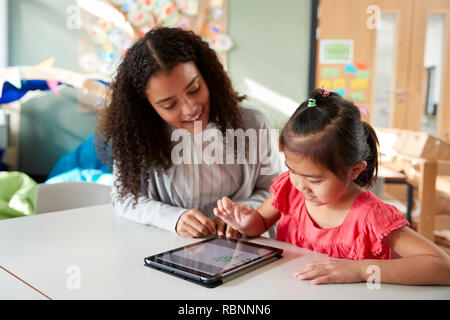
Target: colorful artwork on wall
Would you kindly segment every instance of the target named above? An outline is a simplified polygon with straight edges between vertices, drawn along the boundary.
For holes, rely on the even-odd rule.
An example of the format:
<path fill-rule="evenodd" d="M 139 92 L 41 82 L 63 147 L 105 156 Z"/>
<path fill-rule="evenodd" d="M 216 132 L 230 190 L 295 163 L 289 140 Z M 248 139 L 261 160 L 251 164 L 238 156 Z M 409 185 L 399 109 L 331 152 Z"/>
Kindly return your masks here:
<path fill-rule="evenodd" d="M 227 33 L 227 0 L 91 0 L 87 1 L 79 0 L 78 3 L 81 8 L 81 21 L 79 55 L 79 65 L 80 71 L 109 81 L 113 76 L 122 57 L 130 46 L 152 28 L 163 26 L 168 27 L 177 27 L 192 31 L 201 36 L 218 54 L 219 58 L 226 68 L 226 54 L 233 46 L 233 41 Z"/>
<path fill-rule="evenodd" d="M 348 63 L 319 64 L 317 73 L 319 77 L 317 81 L 318 87 L 322 86 L 326 89 L 334 92 L 349 100 L 353 101 L 360 111 L 362 116 L 368 118 L 370 109 L 369 104 L 368 97 L 370 94 L 370 83 L 372 75 L 372 71 L 365 62 L 359 61 L 348 61 Z M 336 49 L 335 51 L 331 50 L 332 53 L 336 51 L 337 53 L 342 52 Z M 325 40 L 321 40 L 322 44 Z"/>

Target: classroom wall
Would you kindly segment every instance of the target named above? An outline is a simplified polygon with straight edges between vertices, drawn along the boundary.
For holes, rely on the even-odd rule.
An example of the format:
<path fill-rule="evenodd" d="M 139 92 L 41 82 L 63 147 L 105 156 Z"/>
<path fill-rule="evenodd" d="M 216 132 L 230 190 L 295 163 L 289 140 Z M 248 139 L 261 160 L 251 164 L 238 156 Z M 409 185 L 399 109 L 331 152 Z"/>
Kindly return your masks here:
<path fill-rule="evenodd" d="M 64 154 L 72 150 L 94 132 L 95 118 L 94 114 L 82 114 L 78 112 L 78 102 L 76 89 L 66 88 L 60 91 L 59 98 L 50 91 L 41 96 L 30 100 L 22 104 L 20 127 L 19 170 L 34 175 L 47 175 L 58 159 Z M 66 29 L 67 16 L 66 11 L 68 6 L 76 3 L 76 0 L 14 0 L 9 2 L 8 12 L 9 20 L 9 65 L 34 65 L 51 57 L 55 58 L 54 66 L 76 71 L 77 67 L 78 31 Z"/>
<path fill-rule="evenodd" d="M 8 54 L 7 50 L 8 44 L 7 46 L 8 36 L 8 14 L 7 16 L 8 1 L 6 0 L 0 0 L 0 67 L 6 67 L 8 64 L 8 60 L 7 56 Z"/>
<path fill-rule="evenodd" d="M 248 94 L 248 88 L 244 80 L 248 79 L 287 99 L 297 102 L 303 101 L 307 95 L 309 41 L 310 27 L 310 0 L 285 0 L 281 2 L 274 0 L 229 0 L 228 30 L 236 46 L 228 53 L 228 70 L 234 86 L 242 94 Z M 19 170 L 30 174 L 47 175 L 60 156 L 72 150 L 95 131 L 95 115 L 78 113 L 77 92 L 69 88 L 65 88 L 58 98 L 52 93 L 27 101 L 22 105 L 19 159 Z M 54 66 L 77 71 L 78 31 L 66 29 L 67 7 L 72 4 L 76 4 L 76 0 L 11 0 L 8 7 L 9 25 L 9 65 L 34 65 L 50 57 L 56 58 Z M 288 116 L 272 108 L 274 103 L 267 105 L 251 97 L 250 101 L 256 106 L 264 109 L 277 127 L 282 127 Z"/>
<path fill-rule="evenodd" d="M 279 95 L 280 105 L 276 104 L 287 113 L 287 106 L 294 102 L 296 106 L 307 98 L 308 85 L 309 45 L 311 18 L 311 0 L 229 0 L 229 19 L 228 30 L 236 46 L 228 53 L 228 69 L 235 88 L 241 93 L 248 94 L 248 88 L 244 79 L 249 79 L 261 86 L 272 91 L 268 95 L 268 99 L 274 95 Z M 250 96 L 252 103 L 264 109 L 274 123 L 275 127 L 281 128 L 289 117 L 274 109 L 272 101 L 263 103 Z M 260 93 L 266 97 L 266 92 Z M 286 102 L 287 99 L 292 101 Z"/>

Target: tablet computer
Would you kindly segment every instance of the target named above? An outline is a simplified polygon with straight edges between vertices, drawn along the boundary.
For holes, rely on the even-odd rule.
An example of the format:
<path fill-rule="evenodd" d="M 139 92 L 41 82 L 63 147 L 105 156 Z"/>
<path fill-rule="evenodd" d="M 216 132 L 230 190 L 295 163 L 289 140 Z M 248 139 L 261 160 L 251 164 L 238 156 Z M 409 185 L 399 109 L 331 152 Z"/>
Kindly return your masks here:
<path fill-rule="evenodd" d="M 145 258 L 145 265 L 150 267 L 196 283 L 211 288 L 221 284 L 232 275 L 238 275 L 244 270 L 248 271 L 253 270 L 252 266 L 260 266 L 264 262 L 268 262 L 282 257 L 282 249 L 257 244 L 242 240 L 215 238 L 205 240 L 151 256 Z"/>

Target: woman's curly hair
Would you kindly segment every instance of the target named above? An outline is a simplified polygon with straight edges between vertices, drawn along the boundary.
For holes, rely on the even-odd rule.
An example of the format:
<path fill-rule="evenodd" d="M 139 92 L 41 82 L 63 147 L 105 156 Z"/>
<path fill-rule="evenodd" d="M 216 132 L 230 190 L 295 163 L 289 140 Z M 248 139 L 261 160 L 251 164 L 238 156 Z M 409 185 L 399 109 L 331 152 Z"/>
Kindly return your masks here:
<path fill-rule="evenodd" d="M 113 164 L 120 199 L 131 193 L 136 204 L 138 196 L 146 192 L 151 168 L 158 171 L 163 171 L 172 167 L 171 152 L 173 144 L 169 135 L 168 125 L 158 115 L 146 97 L 145 90 L 151 77 L 160 72 L 168 72 L 181 63 L 193 62 L 201 73 L 209 89 L 211 103 L 209 121 L 216 123 L 223 134 L 230 128 L 243 128 L 243 122 L 237 104 L 245 98 L 233 90 L 231 82 L 215 53 L 206 42 L 192 32 L 176 28 L 158 28 L 150 31 L 129 49 L 119 66 L 111 87 L 110 103 L 98 112 L 98 120 L 96 146 L 100 157 L 105 163 Z"/>

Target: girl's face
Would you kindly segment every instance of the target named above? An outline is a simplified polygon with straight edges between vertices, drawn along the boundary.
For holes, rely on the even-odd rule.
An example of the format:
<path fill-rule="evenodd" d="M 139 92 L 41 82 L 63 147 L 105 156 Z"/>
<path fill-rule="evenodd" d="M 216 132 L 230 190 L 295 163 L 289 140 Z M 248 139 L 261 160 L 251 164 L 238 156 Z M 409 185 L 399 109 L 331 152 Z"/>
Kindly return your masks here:
<path fill-rule="evenodd" d="M 175 129 L 185 129 L 194 134 L 194 122 L 201 121 L 201 127 L 203 131 L 208 126 L 210 106 L 210 97 L 208 88 L 200 72 L 192 61 L 188 63 L 181 63 L 175 67 L 168 73 L 160 72 L 153 76 L 149 81 L 146 88 L 146 95 L 148 100 L 155 110 L 163 120 Z"/>
<path fill-rule="evenodd" d="M 305 197 L 309 204 L 316 206 L 329 205 L 335 204 L 345 195 L 352 180 L 355 179 L 360 172 L 350 169 L 349 173 L 348 182 L 346 183 L 341 180 L 332 172 L 320 166 L 319 166 L 308 158 L 301 157 L 289 151 L 285 151 L 286 164 L 290 172 L 290 179 L 292 183 Z M 365 167 L 364 162 L 362 165 Z"/>

